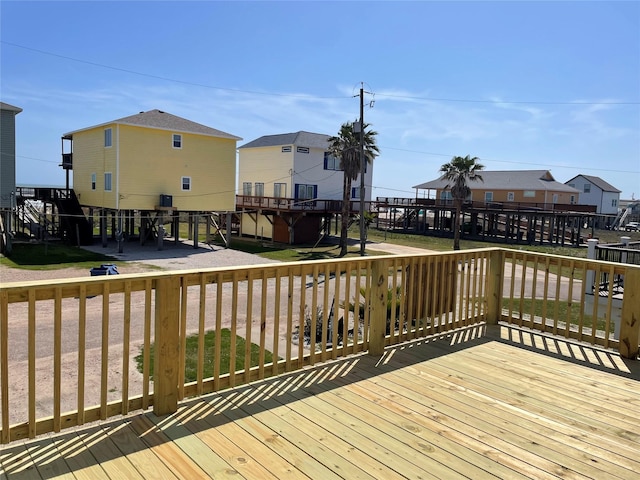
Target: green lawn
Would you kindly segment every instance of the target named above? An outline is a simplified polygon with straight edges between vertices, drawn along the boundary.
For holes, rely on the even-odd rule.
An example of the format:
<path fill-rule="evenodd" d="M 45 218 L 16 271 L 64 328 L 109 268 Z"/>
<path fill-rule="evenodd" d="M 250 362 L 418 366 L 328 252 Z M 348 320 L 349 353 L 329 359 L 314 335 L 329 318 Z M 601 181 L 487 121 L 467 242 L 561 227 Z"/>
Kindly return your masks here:
<path fill-rule="evenodd" d="M 15 268 L 19 268 L 37 270 L 53 270 L 63 268 L 69 268 L 73 267 L 90 269 L 100 263 L 114 263 L 118 264 L 113 257 L 96 253 L 80 248 L 67 246 L 62 244 L 48 244 L 48 245 L 37 243 L 22 244 L 18 243 L 13 245 L 12 252 L 9 257 L 0 257 L 0 264 Z"/>
<path fill-rule="evenodd" d="M 560 323 L 568 321 L 575 326 L 579 325 L 579 317 L 581 305 L 580 302 L 572 302 L 571 307 L 567 301 L 562 301 L 548 300 L 546 303 L 546 313 L 545 318 L 549 320 L 557 319 Z M 522 299 L 523 308 L 522 309 L 523 314 L 531 314 L 533 309 L 533 315 L 537 317 L 543 317 L 544 303 L 542 299 Z M 592 312 L 585 311 L 583 317 L 583 326 L 592 327 Z M 520 309 L 520 305 L 521 299 L 514 298 L 512 307 L 514 312 Z M 604 331 L 605 327 L 605 321 L 598 319 L 596 322 L 596 329 Z M 509 309 L 509 298 L 503 298 L 502 309 Z"/>
<path fill-rule="evenodd" d="M 193 335 L 186 338 L 186 355 L 185 378 L 186 382 L 192 382 L 197 380 L 198 349 L 198 335 Z M 210 331 L 205 333 L 204 346 L 204 378 L 208 378 L 213 377 L 214 371 L 213 359 L 216 339 L 216 335 L 215 331 Z M 222 329 L 220 333 L 221 349 L 221 356 L 220 375 L 229 373 L 231 344 L 231 331 L 228 329 Z M 235 371 L 244 370 L 244 354 L 246 342 L 244 338 L 236 335 L 236 350 L 237 354 L 235 364 Z M 251 343 L 251 366 L 257 366 L 259 361 L 260 346 Z M 138 370 L 142 373 L 143 367 L 143 355 L 142 352 L 135 358 Z M 153 378 L 153 369 L 154 347 L 152 343 L 150 353 L 150 374 Z M 270 363 L 273 359 L 271 352 L 265 350 L 265 363 Z"/>

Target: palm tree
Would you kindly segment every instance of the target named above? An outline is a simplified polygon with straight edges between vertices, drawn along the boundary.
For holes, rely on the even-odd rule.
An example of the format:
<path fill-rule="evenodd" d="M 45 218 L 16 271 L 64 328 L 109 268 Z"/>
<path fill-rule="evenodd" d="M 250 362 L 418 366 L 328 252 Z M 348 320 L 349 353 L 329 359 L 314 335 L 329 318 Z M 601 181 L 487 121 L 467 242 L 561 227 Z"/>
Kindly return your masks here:
<path fill-rule="evenodd" d="M 352 182 L 357 179 L 361 171 L 360 138 L 360 133 L 354 133 L 354 124 L 350 122 L 343 123 L 337 136 L 329 137 L 329 153 L 334 157 L 340 159 L 340 167 L 343 171 L 343 198 L 341 220 L 340 256 L 345 256 L 347 253 L 347 234 L 349 223 L 351 192 Z M 367 131 L 369 124 L 364 124 L 363 146 L 365 161 L 370 164 L 379 153 L 375 138 L 378 133 L 371 130 Z"/>
<path fill-rule="evenodd" d="M 441 166 L 440 171 L 442 175 L 441 179 L 449 182 L 445 189 L 450 188 L 455 205 L 454 232 L 454 250 L 460 250 L 460 228 L 459 224 L 460 216 L 464 200 L 470 195 L 471 191 L 467 184 L 468 181 L 483 181 L 482 177 L 476 173 L 484 169 L 484 165 L 478 163 L 478 158 L 467 155 L 464 157 L 454 156 L 450 162 Z"/>

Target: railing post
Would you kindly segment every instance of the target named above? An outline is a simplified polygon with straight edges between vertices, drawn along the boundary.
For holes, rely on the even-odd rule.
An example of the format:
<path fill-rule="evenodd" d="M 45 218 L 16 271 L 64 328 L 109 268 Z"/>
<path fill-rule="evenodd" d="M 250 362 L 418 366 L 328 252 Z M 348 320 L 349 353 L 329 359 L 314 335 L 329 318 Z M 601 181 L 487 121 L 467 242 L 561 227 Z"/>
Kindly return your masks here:
<path fill-rule="evenodd" d="M 153 412 L 158 416 L 176 412 L 178 397 L 178 370 L 180 350 L 179 329 L 180 297 L 180 276 L 168 276 L 155 281 L 155 330 L 154 367 L 153 380 L 154 384 L 153 403 Z"/>
<path fill-rule="evenodd" d="M 635 285 L 636 287 L 625 289 L 623 298 L 621 323 L 620 327 L 619 350 L 621 357 L 631 359 L 637 359 L 639 352 L 640 324 L 640 289 L 636 288 L 640 283 L 640 268 L 636 268 L 628 267 L 625 276 L 625 285 Z"/>
<path fill-rule="evenodd" d="M 370 303 L 369 307 L 370 311 L 370 316 L 369 355 L 380 355 L 384 352 L 386 331 L 387 313 L 388 280 L 389 270 L 388 260 L 374 260 L 372 263 L 372 273 Z"/>
<path fill-rule="evenodd" d="M 586 288 L 585 290 L 587 294 L 594 294 L 595 288 L 595 270 L 587 270 L 586 275 Z M 598 239 L 587 239 L 587 259 L 596 259 L 596 250 L 598 243 Z"/>
<path fill-rule="evenodd" d="M 503 291 L 504 253 L 501 249 L 490 252 L 489 257 L 487 276 L 487 286 L 486 293 L 487 303 L 486 320 L 488 324 L 497 324 L 501 318 L 502 300 Z"/>

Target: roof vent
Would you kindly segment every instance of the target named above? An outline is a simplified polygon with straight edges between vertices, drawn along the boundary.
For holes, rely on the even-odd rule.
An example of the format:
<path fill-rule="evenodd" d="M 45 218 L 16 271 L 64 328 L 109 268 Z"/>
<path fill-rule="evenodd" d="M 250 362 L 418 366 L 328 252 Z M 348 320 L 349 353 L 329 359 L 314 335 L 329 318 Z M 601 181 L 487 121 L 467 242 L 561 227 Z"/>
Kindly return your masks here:
<path fill-rule="evenodd" d="M 164 111 L 158 110 L 159 113 L 166 113 Z"/>

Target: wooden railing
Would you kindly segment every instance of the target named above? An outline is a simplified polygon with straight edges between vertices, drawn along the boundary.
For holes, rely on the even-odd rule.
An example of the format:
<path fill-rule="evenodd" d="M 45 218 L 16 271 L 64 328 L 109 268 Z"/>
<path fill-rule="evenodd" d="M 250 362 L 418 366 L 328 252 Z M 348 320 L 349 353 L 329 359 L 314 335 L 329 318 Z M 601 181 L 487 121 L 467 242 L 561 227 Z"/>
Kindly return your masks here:
<path fill-rule="evenodd" d="M 550 298 L 562 301 L 566 285 L 569 299 L 576 288 L 575 274 L 554 283 L 555 267 L 570 275 L 587 268 L 606 269 L 625 275 L 627 282 L 640 282 L 640 268 L 497 249 L 482 249 L 438 254 L 370 257 L 199 270 L 95 277 L 44 282 L 3 284 L 0 289 L 0 442 L 5 443 L 150 407 L 159 415 L 175 411 L 181 399 L 239 385 L 320 362 L 364 351 L 379 355 L 386 346 L 482 322 L 493 323 L 503 320 L 612 347 L 616 342 L 608 338 L 609 322 L 601 335 L 584 322 L 576 329 L 551 314 Z M 622 355 L 630 357 L 637 353 L 638 327 L 632 321 L 640 310 L 638 296 L 627 295 L 620 341 Z M 527 295 L 547 303 L 542 318 L 524 305 Z M 542 275 L 545 295 L 528 278 Z M 214 332 L 218 341 L 211 345 L 206 343 L 207 332 Z M 185 357 L 190 347 L 194 350 L 190 360 Z"/>

